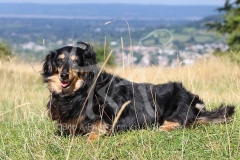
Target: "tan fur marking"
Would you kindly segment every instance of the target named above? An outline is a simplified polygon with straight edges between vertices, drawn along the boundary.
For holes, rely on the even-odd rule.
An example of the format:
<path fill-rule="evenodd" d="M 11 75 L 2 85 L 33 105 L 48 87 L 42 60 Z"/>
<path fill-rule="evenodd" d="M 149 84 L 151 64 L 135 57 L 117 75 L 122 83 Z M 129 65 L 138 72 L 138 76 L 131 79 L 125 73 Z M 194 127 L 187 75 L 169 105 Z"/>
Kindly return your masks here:
<path fill-rule="evenodd" d="M 61 72 L 63 68 L 62 66 L 61 68 L 57 68 L 59 73 L 61 73 Z M 60 74 L 59 75 L 60 77 Z"/>
<path fill-rule="evenodd" d="M 176 122 L 164 121 L 163 125 L 160 126 L 160 131 L 168 131 L 176 129 L 176 128 L 180 127 L 180 124 Z"/>
<path fill-rule="evenodd" d="M 61 54 L 57 57 L 60 58 L 64 59 L 65 58 L 65 54 Z"/>
<path fill-rule="evenodd" d="M 91 133 L 88 137 L 88 140 L 92 141 L 93 140 L 98 139 L 99 135 L 98 134 L 94 132 L 95 133 Z"/>
<path fill-rule="evenodd" d="M 52 92 L 61 93 L 62 92 L 62 88 L 61 83 L 59 79 L 57 74 L 54 75 L 48 78 L 47 86 L 51 93 Z"/>
<path fill-rule="evenodd" d="M 76 59 L 76 55 L 71 55 L 71 59 L 74 60 Z"/>
<path fill-rule="evenodd" d="M 74 90 L 72 91 L 75 91 L 80 88 L 81 88 L 82 85 L 84 81 L 81 79 L 79 77 L 75 84 Z"/>
<path fill-rule="evenodd" d="M 69 72 L 69 79 L 72 79 L 73 77 L 77 77 L 77 72 L 74 72 L 70 67 Z"/>

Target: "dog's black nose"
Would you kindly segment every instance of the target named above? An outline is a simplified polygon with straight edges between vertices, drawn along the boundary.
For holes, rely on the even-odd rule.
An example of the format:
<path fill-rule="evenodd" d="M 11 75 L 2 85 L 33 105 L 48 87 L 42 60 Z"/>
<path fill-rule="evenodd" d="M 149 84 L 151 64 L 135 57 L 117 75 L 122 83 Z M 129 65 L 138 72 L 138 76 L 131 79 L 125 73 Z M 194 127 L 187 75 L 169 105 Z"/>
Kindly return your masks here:
<path fill-rule="evenodd" d="M 62 80 L 68 80 L 69 76 L 69 74 L 67 73 L 61 73 L 60 76 Z"/>

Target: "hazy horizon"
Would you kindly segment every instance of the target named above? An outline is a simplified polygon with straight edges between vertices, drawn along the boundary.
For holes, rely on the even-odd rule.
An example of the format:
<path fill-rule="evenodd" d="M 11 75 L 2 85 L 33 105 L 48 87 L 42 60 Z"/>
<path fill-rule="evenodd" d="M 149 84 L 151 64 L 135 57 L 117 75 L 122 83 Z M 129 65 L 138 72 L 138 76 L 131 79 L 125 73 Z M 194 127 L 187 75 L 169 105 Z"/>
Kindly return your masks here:
<path fill-rule="evenodd" d="M 0 0 L 0 3 L 32 3 L 51 4 L 72 4 L 77 3 L 75 4 L 88 3 L 107 4 L 119 3 L 124 4 L 134 4 L 151 5 L 155 5 L 153 4 L 162 5 L 219 5 L 223 5 L 225 1 L 226 0 L 210 0 L 212 1 L 207 0 L 203 0 L 199 2 L 199 0 L 191 0 L 193 1 L 187 0 L 180 0 L 182 1 L 176 0 L 161 1 L 157 0 L 150 0 L 142 2 L 139 2 L 139 0 L 130 0 L 132 1 L 126 0 L 114 0 L 116 1 L 110 0 L 104 0 L 100 1 L 94 0 L 84 0 L 80 1 L 76 0 L 67 0 L 69 1 L 61 0 L 57 1 L 41 0 L 37 0 L 33 1 L 29 0 Z"/>

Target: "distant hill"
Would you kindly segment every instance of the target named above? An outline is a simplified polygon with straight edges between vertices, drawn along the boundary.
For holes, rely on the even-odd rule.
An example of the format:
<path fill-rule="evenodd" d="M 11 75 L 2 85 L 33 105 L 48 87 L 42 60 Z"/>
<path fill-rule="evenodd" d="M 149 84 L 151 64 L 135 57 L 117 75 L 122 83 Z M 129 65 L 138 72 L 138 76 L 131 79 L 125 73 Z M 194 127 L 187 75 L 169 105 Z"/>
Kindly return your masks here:
<path fill-rule="evenodd" d="M 162 19 L 175 20 L 183 19 L 181 20 L 198 20 L 204 17 L 211 15 L 217 14 L 216 9 L 219 6 L 188 6 L 156 5 L 146 5 L 124 4 L 46 4 L 24 3 L 0 3 L 0 17 L 12 17 L 47 18 L 73 18 L 96 19 L 106 19 L 123 18 L 127 19 L 156 20 Z"/>

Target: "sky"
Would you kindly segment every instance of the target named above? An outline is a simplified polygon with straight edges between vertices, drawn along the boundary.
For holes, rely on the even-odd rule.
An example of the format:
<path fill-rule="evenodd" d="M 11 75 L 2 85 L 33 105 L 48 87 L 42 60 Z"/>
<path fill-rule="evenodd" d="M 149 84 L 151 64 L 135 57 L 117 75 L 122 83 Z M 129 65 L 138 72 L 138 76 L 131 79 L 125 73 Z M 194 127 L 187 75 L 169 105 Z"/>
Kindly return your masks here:
<path fill-rule="evenodd" d="M 140 0 L 51 0 L 29 0 L 0 0 L 0 4 L 2 2 L 6 2 L 17 3 L 15 2 L 21 3 L 25 2 L 36 3 L 52 3 L 56 4 L 61 3 L 99 3 L 117 3 L 136 4 L 155 4 L 174 5 L 223 5 L 225 1 L 226 0 L 144 0 L 146 1 Z"/>

